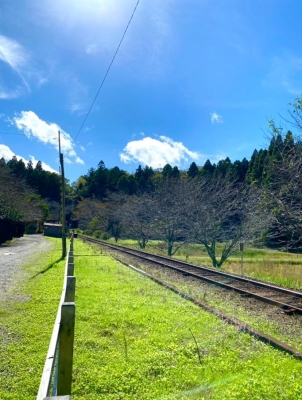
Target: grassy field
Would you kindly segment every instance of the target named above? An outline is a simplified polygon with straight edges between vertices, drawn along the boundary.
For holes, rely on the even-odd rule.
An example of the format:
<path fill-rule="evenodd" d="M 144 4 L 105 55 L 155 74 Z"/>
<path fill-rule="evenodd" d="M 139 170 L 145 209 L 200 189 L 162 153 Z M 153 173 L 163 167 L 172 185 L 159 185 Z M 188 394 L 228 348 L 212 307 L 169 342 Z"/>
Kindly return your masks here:
<path fill-rule="evenodd" d="M 171 292 L 166 290 L 114 260 L 106 254 L 100 254 L 85 243 L 75 241 L 75 272 L 77 280 L 76 297 L 76 330 L 74 356 L 73 400 L 120 399 L 163 400 L 186 399 L 302 399 L 302 363 L 258 341 L 228 325 Z M 0 304 L 0 399 L 34 399 L 37 392 L 61 291 L 65 263 L 60 260 L 60 241 L 54 239 L 55 247 L 52 253 L 24 268 L 27 277 L 14 292 L 17 296 L 4 304 Z"/>
<path fill-rule="evenodd" d="M 243 263 L 243 270 L 244 274 L 255 278 L 269 281 L 281 285 L 302 290 L 302 254 L 296 254 L 266 249 L 247 248 L 244 250 Z M 181 246 L 173 257 L 199 265 L 212 266 L 211 261 L 207 254 L 203 245 L 193 244 Z M 223 264 L 222 269 L 229 272 L 241 274 L 241 254 L 238 250 Z M 148 251 L 160 254 L 165 254 L 158 250 L 161 245 L 155 241 L 150 241 L 147 245 L 146 251 Z M 138 248 L 136 240 L 121 240 L 117 243 Z M 219 253 L 219 245 L 218 250 Z"/>
<path fill-rule="evenodd" d="M 302 399 L 302 363 L 267 346 L 223 323 L 213 316 L 202 311 L 193 305 L 136 273 L 104 254 L 101 256 L 76 258 L 77 292 L 76 299 L 77 313 L 74 367 L 75 376 L 72 396 L 74 400 L 95 399 L 223 399 Z M 94 250 L 77 241 L 75 245 L 75 254 L 93 254 Z"/>
<path fill-rule="evenodd" d="M 65 261 L 60 261 L 61 253 L 59 240 L 53 239 L 54 245 L 50 253 L 36 256 L 19 272 L 22 276 L 22 282 L 10 294 L 9 299 L 4 302 L 0 302 L 0 400 L 35 399 L 39 385 L 57 310 L 62 289 Z"/>

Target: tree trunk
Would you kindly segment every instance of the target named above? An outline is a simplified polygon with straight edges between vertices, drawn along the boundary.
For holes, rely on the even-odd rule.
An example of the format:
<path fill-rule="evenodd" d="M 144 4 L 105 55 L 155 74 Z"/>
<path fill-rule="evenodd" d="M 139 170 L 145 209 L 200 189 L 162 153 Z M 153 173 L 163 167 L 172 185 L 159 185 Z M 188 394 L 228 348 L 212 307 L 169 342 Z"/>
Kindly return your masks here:
<path fill-rule="evenodd" d="M 138 242 L 140 249 L 144 250 L 146 247 L 146 242 L 143 238 L 143 240 L 139 240 Z"/>

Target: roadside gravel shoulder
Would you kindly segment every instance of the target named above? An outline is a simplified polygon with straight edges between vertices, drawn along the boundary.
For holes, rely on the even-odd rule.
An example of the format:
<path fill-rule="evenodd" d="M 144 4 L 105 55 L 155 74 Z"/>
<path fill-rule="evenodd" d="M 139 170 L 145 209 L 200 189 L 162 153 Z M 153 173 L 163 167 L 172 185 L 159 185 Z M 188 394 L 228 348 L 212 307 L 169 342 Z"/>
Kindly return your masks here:
<path fill-rule="evenodd" d="M 51 251 L 54 244 L 39 233 L 35 235 L 25 236 L 8 245 L 0 245 L 0 301 L 4 301 L 11 298 L 11 290 L 16 287 L 21 280 L 25 276 L 25 272 L 22 267 L 27 264 L 36 261 L 40 254 Z M 16 295 L 18 295 L 18 291 L 16 291 Z"/>

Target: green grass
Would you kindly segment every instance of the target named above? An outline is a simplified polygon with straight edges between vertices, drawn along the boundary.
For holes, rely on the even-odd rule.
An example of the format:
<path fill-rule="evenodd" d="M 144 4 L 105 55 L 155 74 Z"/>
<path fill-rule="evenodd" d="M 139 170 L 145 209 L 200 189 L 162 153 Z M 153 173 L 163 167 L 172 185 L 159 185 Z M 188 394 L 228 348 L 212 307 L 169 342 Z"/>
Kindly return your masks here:
<path fill-rule="evenodd" d="M 188 302 L 129 269 L 105 254 L 99 255 L 86 244 L 75 241 L 75 255 L 92 253 L 91 257 L 75 257 L 75 271 L 77 280 L 76 297 L 76 330 L 74 358 L 73 400 L 120 399 L 162 400 L 183 399 L 302 399 L 302 363 L 274 349 L 227 325 Z M 60 240 L 52 239 L 56 247 L 51 253 L 33 261 L 22 271 L 23 283 L 14 290 L 9 301 L 0 304 L 0 399 L 35 399 L 37 392 L 60 297 L 65 263 L 60 260 Z"/>
<path fill-rule="evenodd" d="M 76 302 L 77 307 L 73 391 L 72 396 L 73 400 L 96 399 L 244 399 L 302 399 L 302 363 L 252 338 L 244 333 L 238 333 L 235 328 L 227 325 L 171 292 L 166 290 L 103 254 L 95 257 L 76 257 L 76 273 L 77 279 Z M 86 254 L 95 252 L 86 245 L 76 240 L 75 254 Z"/>
<path fill-rule="evenodd" d="M 38 389 L 53 327 L 63 284 L 64 261 L 58 261 L 61 256 L 61 249 L 59 240 L 53 239 L 54 245 L 51 252 L 34 257 L 19 273 L 22 278 L 17 287 L 11 292 L 8 300 L 0 303 L 0 400 L 35 399 Z M 14 278 L 18 282 L 18 275 Z"/>

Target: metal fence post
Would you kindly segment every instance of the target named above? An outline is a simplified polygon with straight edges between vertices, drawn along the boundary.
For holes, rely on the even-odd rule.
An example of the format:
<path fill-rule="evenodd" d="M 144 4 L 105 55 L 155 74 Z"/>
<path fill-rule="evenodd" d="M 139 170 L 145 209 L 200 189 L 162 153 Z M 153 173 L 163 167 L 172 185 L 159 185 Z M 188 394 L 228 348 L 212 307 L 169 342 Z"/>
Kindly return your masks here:
<path fill-rule="evenodd" d="M 67 395 L 71 395 L 72 372 L 73 350 L 74 340 L 75 318 L 75 303 L 71 302 L 64 302 L 61 307 L 61 321 L 59 337 L 59 349 L 58 372 L 58 381 L 57 394 L 58 396 Z"/>

